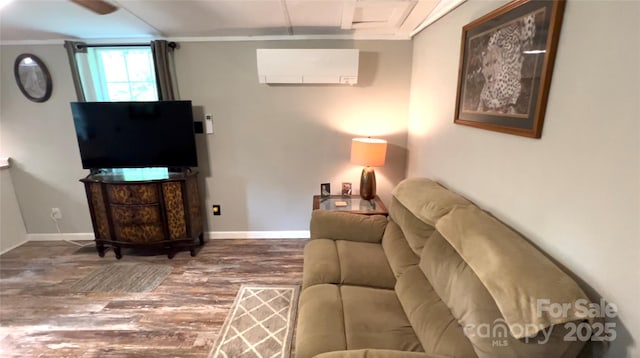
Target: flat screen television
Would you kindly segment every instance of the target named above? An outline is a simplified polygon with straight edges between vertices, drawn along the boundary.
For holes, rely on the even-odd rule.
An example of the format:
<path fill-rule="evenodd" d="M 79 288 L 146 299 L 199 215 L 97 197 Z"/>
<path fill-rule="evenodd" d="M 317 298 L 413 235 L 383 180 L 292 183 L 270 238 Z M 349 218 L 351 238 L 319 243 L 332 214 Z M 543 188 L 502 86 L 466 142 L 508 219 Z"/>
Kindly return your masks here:
<path fill-rule="evenodd" d="M 72 102 L 71 107 L 83 168 L 87 169 L 118 168 L 169 167 L 171 168 L 192 167 L 197 166 L 197 159 L 192 108 L 191 101 L 157 101 L 155 102 Z"/>

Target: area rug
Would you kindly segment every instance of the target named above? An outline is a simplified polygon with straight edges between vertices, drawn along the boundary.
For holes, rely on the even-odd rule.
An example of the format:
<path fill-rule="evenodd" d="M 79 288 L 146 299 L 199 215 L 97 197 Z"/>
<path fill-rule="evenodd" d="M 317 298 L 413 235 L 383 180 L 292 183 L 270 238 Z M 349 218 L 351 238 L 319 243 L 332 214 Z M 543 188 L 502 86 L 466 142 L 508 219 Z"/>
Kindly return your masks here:
<path fill-rule="evenodd" d="M 171 266 L 165 265 L 136 263 L 117 263 L 101 267 L 97 269 L 71 286 L 70 290 L 74 292 L 148 292 L 153 290 L 162 283 L 172 270 Z"/>
<path fill-rule="evenodd" d="M 226 319 L 219 337 L 208 358 L 254 357 L 259 358 L 289 358 L 290 354 L 292 337 L 295 326 L 295 322 L 299 292 L 299 286 L 295 285 L 277 286 L 262 286 L 244 285 L 240 288 L 233 305 Z"/>

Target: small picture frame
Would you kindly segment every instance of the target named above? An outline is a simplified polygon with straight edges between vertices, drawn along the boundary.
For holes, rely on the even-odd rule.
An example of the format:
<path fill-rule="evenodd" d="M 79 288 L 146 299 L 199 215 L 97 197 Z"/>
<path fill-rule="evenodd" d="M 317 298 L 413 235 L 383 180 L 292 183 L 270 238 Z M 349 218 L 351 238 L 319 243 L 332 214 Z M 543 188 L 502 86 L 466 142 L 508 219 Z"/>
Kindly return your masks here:
<path fill-rule="evenodd" d="M 345 197 L 350 197 L 352 194 L 352 183 L 347 182 L 343 182 L 342 185 L 342 196 Z"/>
<path fill-rule="evenodd" d="M 330 183 L 322 183 L 321 185 L 321 189 L 320 194 L 321 192 L 321 197 L 329 197 L 331 194 Z"/>

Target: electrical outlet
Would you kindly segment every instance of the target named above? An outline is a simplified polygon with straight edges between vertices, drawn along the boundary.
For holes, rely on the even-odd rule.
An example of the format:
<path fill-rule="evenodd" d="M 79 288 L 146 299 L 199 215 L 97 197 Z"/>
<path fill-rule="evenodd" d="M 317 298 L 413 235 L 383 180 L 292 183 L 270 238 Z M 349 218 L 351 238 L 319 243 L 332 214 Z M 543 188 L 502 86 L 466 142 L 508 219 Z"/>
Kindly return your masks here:
<path fill-rule="evenodd" d="M 221 214 L 221 206 L 219 205 L 213 205 L 212 210 L 214 216 L 220 216 Z"/>
<path fill-rule="evenodd" d="M 63 218 L 61 210 L 58 208 L 51 208 L 51 213 L 50 215 L 52 219 L 56 220 L 60 220 Z"/>

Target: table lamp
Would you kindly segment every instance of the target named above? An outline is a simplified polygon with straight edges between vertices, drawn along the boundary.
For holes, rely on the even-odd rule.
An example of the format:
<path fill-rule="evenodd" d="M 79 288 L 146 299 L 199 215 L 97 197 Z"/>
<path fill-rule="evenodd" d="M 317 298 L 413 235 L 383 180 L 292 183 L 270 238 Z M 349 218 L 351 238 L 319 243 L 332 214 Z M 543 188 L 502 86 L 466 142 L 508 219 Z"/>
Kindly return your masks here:
<path fill-rule="evenodd" d="M 360 196 L 366 200 L 370 200 L 374 198 L 376 194 L 376 184 L 375 173 L 373 167 L 378 166 L 383 166 L 385 162 L 387 144 L 386 140 L 369 138 L 353 138 L 351 148 L 351 162 L 355 164 L 365 165 L 362 171 L 360 185 Z"/>

